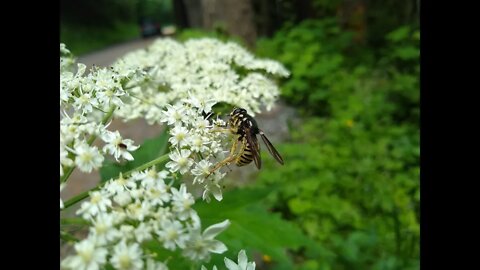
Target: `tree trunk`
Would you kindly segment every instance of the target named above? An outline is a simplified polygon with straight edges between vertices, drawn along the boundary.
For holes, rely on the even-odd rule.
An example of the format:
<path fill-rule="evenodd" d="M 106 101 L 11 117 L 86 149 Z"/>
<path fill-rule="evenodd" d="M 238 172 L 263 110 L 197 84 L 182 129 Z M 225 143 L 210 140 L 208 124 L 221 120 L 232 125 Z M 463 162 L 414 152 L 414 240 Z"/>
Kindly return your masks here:
<path fill-rule="evenodd" d="M 174 20 L 177 27 L 181 29 L 189 27 L 189 22 L 187 14 L 187 10 L 183 1 L 179 0 L 172 0 L 172 4 L 174 15 Z"/>
<path fill-rule="evenodd" d="M 257 33 L 254 21 L 254 12 L 250 0 L 201 0 L 202 8 L 202 15 L 203 27 L 207 29 L 213 29 L 219 27 L 224 28 L 228 34 L 242 38 L 246 42 L 248 46 L 253 47 L 257 37 Z"/>
<path fill-rule="evenodd" d="M 202 28 L 204 27 L 202 15 L 203 13 L 203 1 L 199 0 L 176 0 L 179 1 L 183 1 L 183 3 L 186 9 L 186 12 L 188 20 L 188 27 L 195 28 Z"/>
<path fill-rule="evenodd" d="M 365 43 L 366 39 L 366 32 L 367 28 L 366 17 L 366 4 L 364 0 L 344 0 L 342 4 L 338 7 L 338 15 L 340 22 L 344 29 L 350 30 L 354 32 L 354 41 L 361 44 Z"/>

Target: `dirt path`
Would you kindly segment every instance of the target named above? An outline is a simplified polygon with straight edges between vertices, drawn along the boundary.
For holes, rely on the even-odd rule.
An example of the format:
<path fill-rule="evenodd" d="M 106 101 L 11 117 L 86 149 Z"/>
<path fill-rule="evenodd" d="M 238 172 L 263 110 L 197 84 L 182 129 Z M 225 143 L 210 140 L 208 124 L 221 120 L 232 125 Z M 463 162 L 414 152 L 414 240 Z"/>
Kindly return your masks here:
<path fill-rule="evenodd" d="M 101 67 L 106 67 L 113 63 L 116 59 L 122 56 L 131 51 L 148 47 L 157 37 L 150 37 L 152 38 L 138 39 L 127 42 L 115 45 L 106 48 L 95 52 L 84 55 L 78 57 L 77 62 L 83 63 L 87 66 L 87 70 L 94 64 Z"/>

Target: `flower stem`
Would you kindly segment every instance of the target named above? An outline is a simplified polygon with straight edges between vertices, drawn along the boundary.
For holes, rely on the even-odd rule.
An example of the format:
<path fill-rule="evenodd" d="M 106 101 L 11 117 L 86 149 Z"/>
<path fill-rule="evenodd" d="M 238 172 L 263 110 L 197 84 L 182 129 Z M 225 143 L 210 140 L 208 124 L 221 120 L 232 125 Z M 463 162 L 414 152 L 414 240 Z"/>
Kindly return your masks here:
<path fill-rule="evenodd" d="M 133 172 L 140 171 L 161 163 L 165 161 L 169 158 L 169 154 L 165 154 L 153 160 L 133 169 L 124 173 L 122 173 L 123 177 L 129 177 Z M 90 192 L 92 192 L 98 190 L 102 187 L 108 182 L 106 180 L 95 187 L 89 190 L 83 192 L 75 196 L 69 200 L 64 203 L 64 208 L 62 209 L 65 209 L 82 200 L 88 197 Z"/>
<path fill-rule="evenodd" d="M 103 118 L 101 122 L 102 124 L 103 125 L 104 125 L 111 119 L 116 108 L 117 108 L 116 105 L 112 105 L 109 110 Z M 60 183 L 62 183 L 66 182 L 72 173 L 76 166 L 70 166 L 72 167 L 68 167 L 64 173 L 64 174 L 60 179 Z M 92 144 L 95 140 L 97 136 L 95 135 L 91 135 L 87 142 L 88 144 L 89 145 L 93 145 Z"/>
<path fill-rule="evenodd" d="M 66 232 L 62 231 L 60 231 L 60 238 L 66 242 L 78 242 L 79 240 L 77 238 L 70 234 Z"/>
<path fill-rule="evenodd" d="M 81 218 L 62 218 L 64 219 L 60 219 L 60 224 L 63 225 L 88 225 L 91 223 Z"/>

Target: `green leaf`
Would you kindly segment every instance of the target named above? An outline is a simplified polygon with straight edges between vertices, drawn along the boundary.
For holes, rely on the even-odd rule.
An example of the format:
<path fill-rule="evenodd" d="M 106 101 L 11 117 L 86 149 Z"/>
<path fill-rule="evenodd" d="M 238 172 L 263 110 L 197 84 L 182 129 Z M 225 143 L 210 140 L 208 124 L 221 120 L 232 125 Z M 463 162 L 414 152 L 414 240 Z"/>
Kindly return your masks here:
<path fill-rule="evenodd" d="M 403 40 L 405 40 L 408 36 L 410 32 L 410 27 L 408 26 L 403 26 L 389 33 L 386 37 L 387 39 L 391 41 L 396 42 Z"/>
<path fill-rule="evenodd" d="M 232 223 L 226 231 L 219 235 L 218 239 L 225 243 L 229 249 L 226 253 L 219 256 L 214 256 L 212 263 L 222 265 L 223 257 L 235 258 L 240 250 L 244 249 L 258 252 L 262 255 L 269 255 L 272 259 L 272 263 L 280 267 L 275 269 L 292 269 L 293 265 L 291 258 L 287 256 L 286 250 L 296 250 L 302 246 L 306 246 L 313 243 L 294 224 L 282 219 L 279 215 L 270 212 L 263 206 L 262 201 L 270 193 L 271 189 L 242 189 L 225 193 L 223 202 L 212 201 L 208 204 L 204 202 L 200 202 L 195 205 L 195 208 L 204 223 L 201 227 L 206 227 L 212 224 L 220 222 L 228 218 Z"/>
<path fill-rule="evenodd" d="M 103 166 L 100 171 L 101 179 L 102 181 L 106 181 L 119 175 L 120 172 L 125 172 L 131 170 L 156 158 L 166 153 L 167 148 L 168 144 L 168 131 L 166 128 L 161 134 L 154 138 L 145 140 L 144 143 L 135 151 L 131 153 L 135 160 L 121 164 L 113 161 L 107 160 L 105 161 Z"/>

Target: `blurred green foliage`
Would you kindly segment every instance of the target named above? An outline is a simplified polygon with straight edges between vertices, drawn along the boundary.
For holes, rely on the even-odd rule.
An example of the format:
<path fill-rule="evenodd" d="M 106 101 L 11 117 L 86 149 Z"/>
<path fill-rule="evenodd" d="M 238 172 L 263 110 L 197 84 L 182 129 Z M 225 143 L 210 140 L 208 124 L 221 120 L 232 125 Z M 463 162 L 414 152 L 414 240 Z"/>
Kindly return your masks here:
<path fill-rule="evenodd" d="M 72 0 L 61 0 L 60 5 L 60 42 L 65 43 L 74 55 L 80 55 L 104 48 L 111 45 L 141 37 L 140 22 L 145 19 L 158 23 L 162 26 L 173 24 L 172 4 L 170 0 L 84 0 L 80 1 Z"/>
<path fill-rule="evenodd" d="M 228 218 L 233 225 L 218 237 L 230 249 L 224 254 L 212 256 L 212 261 L 204 265 L 223 265 L 223 256 L 235 259 L 239 249 L 246 249 L 249 258 L 255 258 L 259 269 L 419 269 L 420 218 L 419 147 L 419 30 L 414 26 L 401 26 L 384 36 L 382 48 L 354 43 L 352 33 L 342 30 L 336 19 L 306 20 L 298 25 L 288 24 L 272 38 L 259 40 L 257 46 L 257 55 L 280 60 L 292 73 L 291 77 L 280 81 L 283 99 L 298 109 L 302 117 L 301 122 L 290 123 L 291 139 L 283 144 L 275 144 L 285 161 L 285 166 L 279 166 L 274 159 L 263 153 L 263 167 L 257 178 L 248 189 L 237 189 L 225 192 L 223 201 L 207 203 L 199 201 L 195 206 L 205 227 Z M 155 139 L 147 142 L 134 154 L 136 162 L 148 161 L 164 151 L 167 142 L 163 134 Z M 158 260 L 171 259 L 169 266 L 173 269 L 185 269 L 189 264 L 177 253 L 167 252 L 155 242 L 148 242 L 144 247 L 159 255 Z M 181 40 L 196 37 L 214 37 L 224 40 L 231 39 L 221 31 L 206 32 L 198 30 L 184 30 L 177 36 Z M 104 180 L 134 165 L 128 163 L 117 169 L 111 164 L 101 171 Z M 262 255 L 268 255 L 269 261 L 260 259 Z"/>
<path fill-rule="evenodd" d="M 322 247 L 320 256 L 311 255 L 308 247 L 298 254 L 297 266 L 301 269 L 419 269 L 419 263 L 419 93 L 419 32 L 409 26 L 400 27 L 386 36 L 387 46 L 376 52 L 371 52 L 368 47 L 351 50 L 352 44 L 349 33 L 340 32 L 333 20 L 321 21 L 308 21 L 295 26 L 287 26 L 270 40 L 263 40 L 258 43 L 258 54 L 279 60 L 291 70 L 292 76 L 283 82 L 282 93 L 284 100 L 298 107 L 305 118 L 300 125 L 291 124 L 292 141 L 277 146 L 284 157 L 285 165 L 280 168 L 272 158 L 264 157 L 265 164 L 254 185 L 260 188 L 275 187 L 265 203 L 268 207 L 282 214 L 283 218 L 295 223 Z"/>
<path fill-rule="evenodd" d="M 87 53 L 104 48 L 117 43 L 131 40 L 140 36 L 139 26 L 135 23 L 127 23 L 119 22 L 107 27 L 97 27 L 93 28 L 89 26 L 79 25 L 72 25 L 65 23 L 60 26 L 60 42 L 66 44 L 73 54 L 78 56 Z"/>

